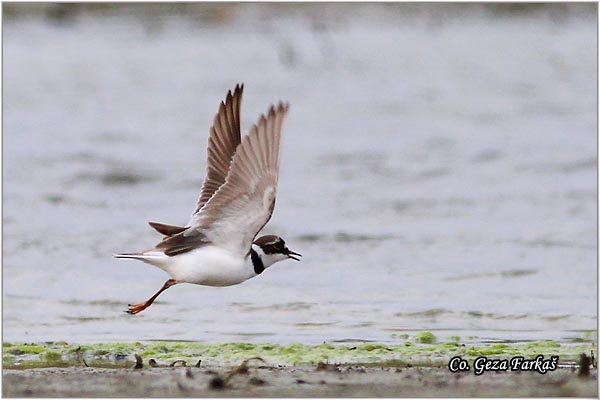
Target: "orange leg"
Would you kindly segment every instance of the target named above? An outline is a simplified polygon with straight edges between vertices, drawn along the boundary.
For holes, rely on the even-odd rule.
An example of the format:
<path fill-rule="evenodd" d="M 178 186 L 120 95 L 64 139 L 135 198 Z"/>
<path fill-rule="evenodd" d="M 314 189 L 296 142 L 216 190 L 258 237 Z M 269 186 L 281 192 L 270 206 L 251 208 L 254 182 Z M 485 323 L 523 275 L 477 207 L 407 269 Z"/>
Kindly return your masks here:
<path fill-rule="evenodd" d="M 170 279 L 165 282 L 162 288 L 149 299 L 146 302 L 134 304 L 128 304 L 129 308 L 124 311 L 132 315 L 137 314 L 149 307 L 160 294 L 167 289 L 174 285 L 178 283 L 175 279 Z"/>

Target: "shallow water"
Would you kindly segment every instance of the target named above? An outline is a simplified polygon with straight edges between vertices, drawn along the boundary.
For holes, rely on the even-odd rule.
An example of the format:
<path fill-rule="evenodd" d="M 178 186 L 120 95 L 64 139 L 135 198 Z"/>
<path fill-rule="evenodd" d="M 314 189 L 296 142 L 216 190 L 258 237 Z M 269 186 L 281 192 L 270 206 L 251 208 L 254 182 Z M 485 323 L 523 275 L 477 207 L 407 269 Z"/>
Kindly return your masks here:
<path fill-rule="evenodd" d="M 143 12 L 142 8 L 60 15 L 6 13 L 4 29 L 3 222 L 3 339 L 7 341 L 61 340 L 83 342 L 152 339 L 312 343 L 365 340 L 395 342 L 404 334 L 430 330 L 441 338 L 456 335 L 472 341 L 594 340 L 597 321 L 596 86 L 596 14 L 593 6 L 497 14 L 481 8 L 392 7 L 381 5 L 342 6 L 249 5 L 202 7 L 183 13 L 172 11 Z M 161 239 L 145 224 L 150 220 L 184 225 L 198 195 L 205 168 L 205 147 L 210 123 L 220 100 L 238 82 L 246 83 L 242 120 L 246 131 L 270 103 L 283 98 L 292 104 L 286 127 L 277 207 L 266 232 L 281 234 L 292 249 L 305 255 L 301 263 L 284 262 L 242 285 L 223 289 L 181 285 L 166 291 L 155 305 L 136 317 L 121 312 L 127 304 L 147 299 L 168 277 L 151 265 L 112 259 L 111 253 L 144 250 Z"/>

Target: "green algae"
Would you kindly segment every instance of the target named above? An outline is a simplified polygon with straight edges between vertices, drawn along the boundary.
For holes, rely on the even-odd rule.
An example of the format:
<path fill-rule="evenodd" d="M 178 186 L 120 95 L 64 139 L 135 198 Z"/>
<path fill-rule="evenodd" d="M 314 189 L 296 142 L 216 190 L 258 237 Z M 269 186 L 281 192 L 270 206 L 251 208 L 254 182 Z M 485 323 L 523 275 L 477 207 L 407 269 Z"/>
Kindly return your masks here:
<path fill-rule="evenodd" d="M 146 363 L 151 357 L 166 366 L 176 360 L 183 360 L 189 365 L 194 365 L 201 358 L 203 365 L 221 365 L 234 364 L 251 357 L 260 357 L 272 364 L 299 365 L 314 365 L 320 363 L 338 363 L 352 365 L 375 366 L 404 366 L 408 365 L 437 366 L 446 365 L 449 359 L 455 355 L 470 359 L 480 356 L 506 358 L 517 355 L 528 357 L 558 355 L 561 362 L 578 360 L 580 353 L 588 353 L 596 347 L 590 343 L 568 343 L 564 344 L 548 340 L 525 343 L 500 343 L 469 345 L 461 343 L 453 336 L 448 342 L 436 343 L 437 338 L 429 332 L 421 332 L 402 344 L 390 345 L 378 343 L 368 343 L 337 345 L 326 343 L 315 345 L 306 345 L 299 343 L 284 345 L 268 343 L 257 343 L 236 342 L 217 344 L 198 342 L 141 342 L 127 343 L 69 344 L 64 342 L 30 343 L 3 343 L 3 367 L 8 368 L 18 368 L 61 367 L 79 365 L 120 368 L 135 366 L 135 354 L 141 356 Z"/>
<path fill-rule="evenodd" d="M 42 358 L 49 362 L 57 362 L 62 361 L 62 354 L 59 352 L 51 350 L 49 350 L 42 354 Z"/>
<path fill-rule="evenodd" d="M 42 345 L 38 344 L 22 344 L 17 346 L 15 345 L 9 345 L 3 344 L 3 351 L 12 354 L 16 355 L 29 354 L 40 354 L 46 352 L 46 348 Z M 9 349 L 5 351 L 5 347 L 9 347 Z"/>
<path fill-rule="evenodd" d="M 419 342 L 425 344 L 431 344 L 435 343 L 437 339 L 433 333 L 429 332 L 422 332 L 416 335 L 415 334 L 415 339 Z"/>

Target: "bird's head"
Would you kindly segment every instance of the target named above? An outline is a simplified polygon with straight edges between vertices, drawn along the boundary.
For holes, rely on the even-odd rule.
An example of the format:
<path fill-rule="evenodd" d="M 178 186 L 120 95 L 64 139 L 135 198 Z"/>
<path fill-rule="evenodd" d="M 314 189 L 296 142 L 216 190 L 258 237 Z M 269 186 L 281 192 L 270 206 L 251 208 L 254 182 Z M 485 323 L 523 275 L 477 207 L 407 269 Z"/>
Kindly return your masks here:
<path fill-rule="evenodd" d="M 285 242 L 281 237 L 274 235 L 267 235 L 256 239 L 253 243 L 252 248 L 257 254 L 260 257 L 265 268 L 279 261 L 287 259 L 292 259 L 298 261 L 300 260 L 301 254 L 294 252 L 287 248 Z"/>

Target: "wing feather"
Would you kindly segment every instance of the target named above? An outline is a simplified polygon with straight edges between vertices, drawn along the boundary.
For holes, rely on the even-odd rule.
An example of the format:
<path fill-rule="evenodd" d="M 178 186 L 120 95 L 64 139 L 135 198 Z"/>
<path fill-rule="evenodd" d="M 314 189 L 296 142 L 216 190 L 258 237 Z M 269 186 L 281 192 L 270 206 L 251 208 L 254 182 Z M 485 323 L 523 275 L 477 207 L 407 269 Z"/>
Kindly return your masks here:
<path fill-rule="evenodd" d="M 224 183 L 228 174 L 233 156 L 241 140 L 240 114 L 241 110 L 241 103 L 243 92 L 243 84 L 235 87 L 233 95 L 230 90 L 224 102 L 221 102 L 218 113 L 214 116 L 213 125 L 211 128 L 208 142 L 207 159 L 207 174 L 190 223 L 194 220 L 194 215 L 198 213 L 207 202 Z"/>
<path fill-rule="evenodd" d="M 253 126 L 250 132 L 243 140 L 233 157 L 230 170 L 225 182 L 207 202 L 200 212 L 193 216 L 191 228 L 201 232 L 212 242 L 242 255 L 246 255 L 255 237 L 269 220 L 274 208 L 279 171 L 281 134 L 284 119 L 289 108 L 288 104 L 279 103 L 277 107 L 271 107 L 266 118 L 263 114 L 257 124 Z"/>

